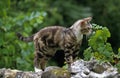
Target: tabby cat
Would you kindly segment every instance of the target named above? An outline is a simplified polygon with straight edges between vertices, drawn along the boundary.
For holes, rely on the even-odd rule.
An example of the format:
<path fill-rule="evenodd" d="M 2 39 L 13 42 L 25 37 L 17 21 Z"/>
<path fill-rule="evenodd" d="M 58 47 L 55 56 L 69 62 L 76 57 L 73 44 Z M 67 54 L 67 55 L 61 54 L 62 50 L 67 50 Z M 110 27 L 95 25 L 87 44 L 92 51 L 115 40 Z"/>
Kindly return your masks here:
<path fill-rule="evenodd" d="M 64 50 L 66 63 L 67 63 L 69 67 L 70 65 L 73 61 L 74 59 L 72 58 L 75 58 L 78 54 L 79 50 L 79 46 L 81 45 L 83 37 L 83 35 L 87 35 L 91 33 L 92 29 L 91 29 L 92 27 L 90 23 L 91 19 L 92 19 L 91 17 L 87 17 L 87 18 L 82 19 L 75 22 L 71 27 L 67 28 L 60 26 L 52 26 L 46 27 L 42 29 L 35 34 L 29 37 L 24 37 L 20 34 L 18 34 L 19 39 L 23 41 L 30 42 L 30 41 L 34 41 L 35 50 L 35 54 L 34 63 L 36 73 L 40 69 L 44 70 L 47 62 L 51 56 L 52 57 L 53 57 L 56 51 L 57 50 L 59 49 Z"/>

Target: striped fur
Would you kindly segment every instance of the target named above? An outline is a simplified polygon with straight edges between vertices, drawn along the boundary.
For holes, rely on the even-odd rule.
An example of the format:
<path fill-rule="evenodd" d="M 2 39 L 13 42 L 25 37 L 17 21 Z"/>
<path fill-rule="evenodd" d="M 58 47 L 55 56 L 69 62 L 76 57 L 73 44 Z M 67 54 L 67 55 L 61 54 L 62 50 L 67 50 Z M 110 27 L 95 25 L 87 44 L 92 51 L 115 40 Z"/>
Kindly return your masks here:
<path fill-rule="evenodd" d="M 40 68 L 40 69 L 44 70 L 46 64 L 50 57 L 54 56 L 54 55 L 56 51 L 56 50 L 60 49 L 64 50 L 65 55 L 65 59 L 66 61 L 69 65 L 70 67 L 70 65 L 73 61 L 73 57 L 76 57 L 78 55 L 79 49 L 80 44 L 81 46 L 83 35 L 90 34 L 91 32 L 91 24 L 89 22 L 91 21 L 91 17 L 87 17 L 89 18 L 86 18 L 79 20 L 72 25 L 71 27 L 67 28 L 60 26 L 52 26 L 46 27 L 42 29 L 32 36 L 28 37 L 24 37 L 20 34 L 18 34 L 18 37 L 22 40 L 27 42 L 32 41 L 34 41 L 35 48 L 35 52 L 34 65 L 36 68 Z"/>

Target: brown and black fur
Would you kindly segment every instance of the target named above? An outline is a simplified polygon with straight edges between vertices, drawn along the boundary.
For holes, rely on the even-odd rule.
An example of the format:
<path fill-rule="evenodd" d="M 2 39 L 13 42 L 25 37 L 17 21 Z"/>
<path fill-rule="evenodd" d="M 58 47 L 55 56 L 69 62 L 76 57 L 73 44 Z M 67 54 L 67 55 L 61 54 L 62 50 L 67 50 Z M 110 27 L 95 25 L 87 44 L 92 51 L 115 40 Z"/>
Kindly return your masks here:
<path fill-rule="evenodd" d="M 91 26 L 89 22 L 91 19 L 91 17 L 87 17 L 89 18 L 86 18 L 79 20 L 72 25 L 71 27 L 67 28 L 60 26 L 54 26 L 46 27 L 42 29 L 35 34 L 29 37 L 24 37 L 20 34 L 18 34 L 18 37 L 22 40 L 27 42 L 32 41 L 34 41 L 35 48 L 35 52 L 34 65 L 36 68 L 40 68 L 40 69 L 44 70 L 46 64 L 50 57 L 54 56 L 54 55 L 56 51 L 56 50 L 60 49 L 64 50 L 65 55 L 65 59 L 69 66 L 70 66 L 70 65 L 73 61 L 75 59 L 72 59 L 78 55 L 79 47 L 81 45 L 82 39 L 83 34 L 89 34 L 91 31 Z"/>

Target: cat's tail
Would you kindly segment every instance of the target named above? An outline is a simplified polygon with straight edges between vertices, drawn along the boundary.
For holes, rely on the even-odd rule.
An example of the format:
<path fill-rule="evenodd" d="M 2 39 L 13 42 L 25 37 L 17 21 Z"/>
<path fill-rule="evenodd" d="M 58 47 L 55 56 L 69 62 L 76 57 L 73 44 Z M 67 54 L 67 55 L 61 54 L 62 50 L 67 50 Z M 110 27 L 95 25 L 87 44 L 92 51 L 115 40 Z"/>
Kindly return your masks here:
<path fill-rule="evenodd" d="M 28 37 L 24 37 L 21 33 L 16 33 L 17 37 L 22 41 L 29 42 L 33 41 L 33 39 L 34 35 Z"/>

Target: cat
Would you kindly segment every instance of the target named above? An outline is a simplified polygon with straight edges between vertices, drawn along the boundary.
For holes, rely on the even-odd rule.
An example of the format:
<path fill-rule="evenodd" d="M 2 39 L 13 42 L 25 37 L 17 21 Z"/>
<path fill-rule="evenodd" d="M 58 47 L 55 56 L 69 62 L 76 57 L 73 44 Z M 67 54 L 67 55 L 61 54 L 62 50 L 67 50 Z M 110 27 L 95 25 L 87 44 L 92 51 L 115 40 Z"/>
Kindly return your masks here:
<path fill-rule="evenodd" d="M 36 33 L 29 37 L 23 37 L 19 32 L 17 35 L 20 40 L 27 42 L 33 41 L 34 43 L 35 48 L 35 52 L 34 63 L 35 71 L 38 72 L 40 68 L 41 69 L 44 70 L 47 62 L 49 59 L 50 58 L 54 56 L 55 52 L 59 49 L 64 50 L 65 58 L 65 60 L 69 67 L 70 67 L 71 64 L 77 55 L 78 55 L 81 43 L 82 43 L 83 35 L 89 35 L 91 33 L 92 29 L 92 24 L 91 26 L 90 22 L 92 18 L 93 17 L 86 17 L 88 18 L 84 18 L 79 20 L 74 23 L 71 27 L 67 28 L 60 26 L 52 26 L 46 27 L 42 29 Z"/>

